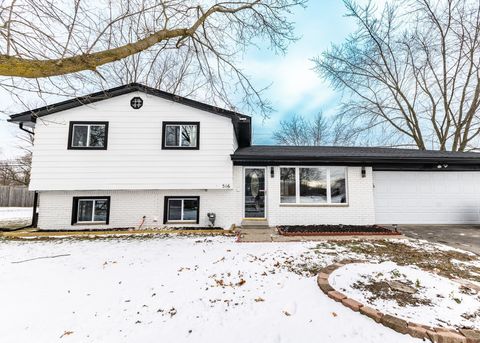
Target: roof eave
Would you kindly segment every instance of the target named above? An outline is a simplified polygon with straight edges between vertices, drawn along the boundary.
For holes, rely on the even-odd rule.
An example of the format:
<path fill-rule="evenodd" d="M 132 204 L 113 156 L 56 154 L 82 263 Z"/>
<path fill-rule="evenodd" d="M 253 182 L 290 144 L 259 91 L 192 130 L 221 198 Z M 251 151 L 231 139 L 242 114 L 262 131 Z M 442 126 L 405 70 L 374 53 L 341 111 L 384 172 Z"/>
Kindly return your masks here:
<path fill-rule="evenodd" d="M 310 156 L 283 157 L 261 156 L 239 156 L 234 154 L 230 156 L 235 165 L 259 164 L 278 165 L 288 165 L 327 164 L 352 165 L 374 165 L 389 164 L 393 165 L 432 164 L 474 165 L 480 165 L 480 158 L 457 158 L 439 157 L 397 158 L 389 156 L 381 157 L 358 156 L 354 157 L 336 156 L 332 156 L 324 157 L 320 156 L 316 157 Z"/>

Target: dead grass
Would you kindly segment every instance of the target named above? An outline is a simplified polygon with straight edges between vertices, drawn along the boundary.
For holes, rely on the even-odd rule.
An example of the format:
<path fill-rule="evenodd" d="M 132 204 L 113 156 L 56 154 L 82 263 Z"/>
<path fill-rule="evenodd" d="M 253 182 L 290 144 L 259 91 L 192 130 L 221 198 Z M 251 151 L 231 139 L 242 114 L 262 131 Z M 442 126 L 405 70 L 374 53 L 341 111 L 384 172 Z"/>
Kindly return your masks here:
<path fill-rule="evenodd" d="M 387 300 L 391 300 L 396 301 L 398 305 L 402 307 L 411 306 L 431 306 L 432 302 L 428 299 L 422 299 L 417 297 L 413 294 L 403 292 L 392 289 L 388 283 L 384 281 L 378 281 L 370 280 L 367 282 L 358 281 L 352 285 L 353 288 L 358 289 L 362 291 L 367 291 L 371 294 L 367 298 L 370 305 L 375 304 L 377 299 Z"/>
<path fill-rule="evenodd" d="M 345 250 L 359 255 L 366 260 L 385 261 L 392 261 L 400 265 L 414 265 L 424 270 L 449 278 L 459 278 L 473 281 L 480 282 L 480 267 L 472 265 L 472 262 L 478 262 L 479 258 L 475 254 L 464 253 L 453 250 L 444 250 L 436 248 L 434 245 L 426 243 L 416 243 L 412 245 L 396 241 L 386 241 L 367 242 L 357 241 L 338 241 L 319 244 L 316 248 L 321 249 L 329 248 L 325 244 L 344 248 Z M 465 263 L 454 263 L 454 261 L 460 261 Z"/>

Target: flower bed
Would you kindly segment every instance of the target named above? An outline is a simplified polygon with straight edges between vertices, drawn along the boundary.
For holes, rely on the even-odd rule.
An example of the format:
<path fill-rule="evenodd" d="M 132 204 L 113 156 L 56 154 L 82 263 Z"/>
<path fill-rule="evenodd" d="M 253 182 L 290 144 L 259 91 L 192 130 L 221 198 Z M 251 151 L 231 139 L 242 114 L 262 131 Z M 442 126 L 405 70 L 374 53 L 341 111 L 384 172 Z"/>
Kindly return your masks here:
<path fill-rule="evenodd" d="M 434 342 L 444 342 L 459 343 L 480 342 L 478 296 L 479 289 L 477 285 L 466 286 L 438 276 L 423 271 L 417 267 L 405 266 L 400 266 L 392 262 L 386 262 L 375 264 L 351 260 L 346 260 L 328 266 L 320 270 L 317 279 L 318 286 L 329 297 L 391 329 L 403 334 L 407 334 L 413 337 Z M 390 294 L 386 298 L 383 289 L 372 290 L 364 281 L 370 276 L 370 285 L 377 283 L 379 277 L 388 285 Z"/>
<path fill-rule="evenodd" d="M 287 236 L 301 236 L 344 235 L 400 235 L 399 232 L 375 225 L 303 225 L 289 225 L 287 226 L 281 226 L 277 227 L 279 234 Z"/>

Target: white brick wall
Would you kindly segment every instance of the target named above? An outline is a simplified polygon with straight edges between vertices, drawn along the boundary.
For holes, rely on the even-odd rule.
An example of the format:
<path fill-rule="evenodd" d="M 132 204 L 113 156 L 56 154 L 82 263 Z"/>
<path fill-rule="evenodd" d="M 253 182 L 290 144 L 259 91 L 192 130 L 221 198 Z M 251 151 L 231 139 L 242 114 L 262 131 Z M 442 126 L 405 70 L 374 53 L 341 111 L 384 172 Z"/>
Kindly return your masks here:
<path fill-rule="evenodd" d="M 94 228 L 113 228 L 138 227 L 143 216 L 147 216 L 144 227 L 163 227 L 164 196 L 200 196 L 200 226 L 208 226 L 207 212 L 214 212 L 217 216 L 216 226 L 227 228 L 232 224 L 240 225 L 243 217 L 243 167 L 236 165 L 233 169 L 233 189 L 227 190 L 121 190 L 99 191 L 40 191 L 39 228 L 44 229 L 56 229 L 60 230 Z M 280 178 L 279 167 L 275 167 L 275 178 L 270 177 L 270 167 L 266 171 L 267 194 L 267 214 L 270 225 L 295 224 L 303 225 L 312 224 L 373 224 L 375 220 L 373 194 L 372 168 L 366 168 L 366 178 L 361 178 L 361 167 L 348 167 L 348 194 L 349 204 L 344 206 L 280 206 Z M 111 196 L 110 225 L 79 225 L 71 226 L 72 201 L 74 196 L 98 196 L 100 195 Z"/>
<path fill-rule="evenodd" d="M 238 190 L 197 190 L 193 191 L 179 190 L 99 191 L 48 191 L 40 192 L 39 220 L 38 228 L 54 230 L 115 228 L 138 227 L 142 220 L 143 215 L 147 217 L 143 227 L 163 227 L 164 196 L 200 196 L 200 212 L 198 225 L 188 225 L 178 224 L 174 226 L 208 226 L 207 212 L 216 212 L 216 225 L 228 229 L 232 223 L 241 223 L 241 204 L 236 204 Z M 110 215 L 109 225 L 71 225 L 73 196 L 111 196 Z"/>
<path fill-rule="evenodd" d="M 270 177 L 270 169 L 267 167 L 267 209 L 269 225 L 290 225 L 329 224 L 340 224 L 365 225 L 374 224 L 375 220 L 373 193 L 372 168 L 367 166 L 366 171 L 366 178 L 361 178 L 361 167 L 348 167 L 347 179 L 348 205 L 313 206 L 296 206 L 280 205 L 280 172 L 279 167 L 275 167 L 274 179 Z"/>

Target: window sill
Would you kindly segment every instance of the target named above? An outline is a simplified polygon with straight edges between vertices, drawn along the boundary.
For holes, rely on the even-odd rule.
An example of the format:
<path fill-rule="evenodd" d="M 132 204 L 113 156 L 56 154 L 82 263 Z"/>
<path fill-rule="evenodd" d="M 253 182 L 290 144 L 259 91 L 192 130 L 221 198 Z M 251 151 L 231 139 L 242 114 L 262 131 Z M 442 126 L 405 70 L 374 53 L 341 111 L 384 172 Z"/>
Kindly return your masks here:
<path fill-rule="evenodd" d="M 77 225 L 106 225 L 108 224 L 104 221 L 99 221 L 95 222 L 77 222 L 73 224 L 74 226 Z"/>
<path fill-rule="evenodd" d="M 107 150 L 107 147 L 80 147 L 70 146 L 69 145 L 68 150 Z"/>
<path fill-rule="evenodd" d="M 280 203 L 280 207 L 349 207 L 349 204 L 347 203 L 335 204 L 325 204 L 327 203 L 319 204 L 311 204 L 307 203 L 301 204 L 293 203 L 287 204 L 289 203 Z"/>
<path fill-rule="evenodd" d="M 198 224 L 196 220 L 191 220 L 193 221 L 168 221 L 165 223 L 166 225 L 173 224 Z"/>
<path fill-rule="evenodd" d="M 199 147 L 188 147 L 172 146 L 165 146 L 161 148 L 164 150 L 199 150 Z"/>

